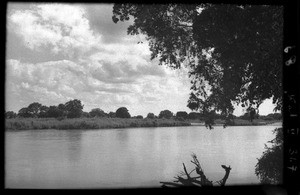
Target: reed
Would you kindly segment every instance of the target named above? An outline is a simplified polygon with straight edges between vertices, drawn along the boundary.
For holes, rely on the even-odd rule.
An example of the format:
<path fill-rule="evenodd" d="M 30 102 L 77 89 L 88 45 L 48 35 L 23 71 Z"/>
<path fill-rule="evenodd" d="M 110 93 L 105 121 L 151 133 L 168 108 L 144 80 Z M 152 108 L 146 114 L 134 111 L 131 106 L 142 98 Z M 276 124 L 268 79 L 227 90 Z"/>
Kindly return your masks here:
<path fill-rule="evenodd" d="M 21 130 L 44 129 L 103 129 L 118 128 L 141 127 L 159 127 L 182 126 L 188 126 L 191 124 L 186 121 L 177 121 L 173 119 L 135 119 L 131 118 L 127 119 L 119 118 L 84 118 L 64 119 L 60 120 L 53 118 L 16 118 L 12 119 L 5 119 L 5 128 L 8 130 Z"/>

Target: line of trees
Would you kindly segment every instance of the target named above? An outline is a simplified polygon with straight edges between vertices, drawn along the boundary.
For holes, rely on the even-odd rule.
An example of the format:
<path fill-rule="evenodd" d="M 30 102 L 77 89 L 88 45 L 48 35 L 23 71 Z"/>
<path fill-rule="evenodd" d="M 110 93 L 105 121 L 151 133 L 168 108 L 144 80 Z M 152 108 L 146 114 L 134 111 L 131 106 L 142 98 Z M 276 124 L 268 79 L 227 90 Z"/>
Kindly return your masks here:
<path fill-rule="evenodd" d="M 96 117 L 119 118 L 134 118 L 143 119 L 143 115 L 131 116 L 131 115 L 126 107 L 122 107 L 118 108 L 115 112 L 111 112 L 105 113 L 102 109 L 98 108 L 94 108 L 89 112 L 84 112 L 83 109 L 84 106 L 79 99 L 75 99 L 69 101 L 64 104 L 53 105 L 48 107 L 37 102 L 32 103 L 28 106 L 20 109 L 17 113 L 10 111 L 5 112 L 5 118 L 62 118 Z M 180 120 L 196 120 L 198 119 L 203 121 L 207 119 L 207 114 L 196 112 L 192 112 L 188 113 L 185 111 L 179 111 L 175 114 L 168 110 L 162 110 L 157 117 L 154 113 L 148 113 L 146 117 L 151 119 L 160 118 L 164 118 L 168 119 L 173 118 Z M 266 116 L 261 116 L 253 110 L 249 110 L 243 115 L 238 117 L 234 115 L 231 116 L 232 119 L 238 118 L 241 119 L 250 120 L 259 118 L 265 120 L 281 120 L 283 116 L 279 113 L 273 113 Z M 213 112 L 209 113 L 210 118 L 217 119 L 221 119 L 226 120 L 226 117 L 220 114 Z"/>
<path fill-rule="evenodd" d="M 19 113 L 15 113 L 12 111 L 5 112 L 5 117 L 8 118 L 13 118 L 17 117 L 24 118 L 58 118 L 62 117 L 71 118 L 76 118 L 81 117 L 84 113 L 82 110 L 84 105 L 82 104 L 80 100 L 76 99 L 68 101 L 64 104 L 54 105 L 49 107 L 36 102 L 29 104 L 29 106 L 21 108 L 18 112 Z"/>

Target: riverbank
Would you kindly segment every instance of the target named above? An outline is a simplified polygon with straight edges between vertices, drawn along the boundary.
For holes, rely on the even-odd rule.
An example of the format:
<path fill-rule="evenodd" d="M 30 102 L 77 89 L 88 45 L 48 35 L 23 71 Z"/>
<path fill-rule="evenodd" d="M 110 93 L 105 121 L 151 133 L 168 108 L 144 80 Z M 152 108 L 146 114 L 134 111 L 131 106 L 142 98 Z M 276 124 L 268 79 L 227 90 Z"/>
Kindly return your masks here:
<path fill-rule="evenodd" d="M 272 125 L 278 126 L 282 125 L 282 121 L 275 120 L 265 121 L 267 120 L 258 119 L 254 119 L 251 123 L 249 120 L 239 119 L 234 119 L 232 124 L 226 126 L 255 126 Z M 194 121 L 190 121 L 192 126 L 203 126 L 206 124 L 202 121 L 198 120 L 192 120 Z M 216 123 L 212 126 L 222 126 L 225 124 L 225 120 L 220 119 L 216 119 L 215 122 Z"/>
<path fill-rule="evenodd" d="M 128 118 L 130 119 L 116 118 L 82 118 L 66 119 L 60 120 L 53 118 L 16 118 L 12 119 L 5 119 L 5 130 L 21 130 L 44 129 L 60 129 L 64 130 L 69 129 L 102 129 L 121 128 L 144 127 L 162 127 L 185 126 L 205 126 L 204 122 L 199 120 L 186 120 L 184 121 L 172 119 L 147 119 L 149 118 L 142 119 Z M 256 119 L 251 122 L 248 120 L 239 119 L 235 119 L 233 124 L 227 126 L 255 126 L 280 124 L 280 121 L 267 121 L 260 119 Z M 225 121 L 218 118 L 215 122 L 214 126 L 224 126 Z"/>
<path fill-rule="evenodd" d="M 120 128 L 143 127 L 161 127 L 182 126 L 191 126 L 190 122 L 186 121 L 180 121 L 173 119 L 137 119 L 129 118 L 131 119 L 115 118 L 84 118 L 66 119 L 60 120 L 53 118 L 17 118 L 13 119 L 5 119 L 5 130 L 21 130 L 44 129 L 60 129 L 64 130 L 69 129 L 103 129 Z"/>
<path fill-rule="evenodd" d="M 268 120 L 270 121 L 261 119 L 254 119 L 251 123 L 249 120 L 239 119 L 234 119 L 234 123 L 230 125 L 227 126 L 257 126 L 268 125 L 281 124 L 281 121 L 277 120 Z M 221 124 L 224 124 L 225 120 L 224 122 Z"/>

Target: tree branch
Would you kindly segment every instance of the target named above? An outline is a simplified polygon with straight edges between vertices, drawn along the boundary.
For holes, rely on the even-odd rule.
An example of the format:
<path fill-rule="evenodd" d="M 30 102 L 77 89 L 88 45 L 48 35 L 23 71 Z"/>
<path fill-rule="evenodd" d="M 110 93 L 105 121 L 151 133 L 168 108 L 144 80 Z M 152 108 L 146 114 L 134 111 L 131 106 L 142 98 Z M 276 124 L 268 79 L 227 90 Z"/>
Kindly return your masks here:
<path fill-rule="evenodd" d="M 220 180 L 220 185 L 223 186 L 224 186 L 229 176 L 230 171 L 231 169 L 229 165 L 228 167 L 224 165 L 221 165 L 222 168 L 225 169 L 225 174 L 223 178 L 223 179 Z"/>
<path fill-rule="evenodd" d="M 181 175 L 186 175 L 187 177 L 186 179 L 180 176 L 174 177 L 176 180 L 173 182 L 159 182 L 163 184 L 162 187 L 173 186 L 177 187 L 188 186 L 212 186 L 213 184 L 213 182 L 208 180 L 204 173 L 197 158 L 195 154 L 192 155 L 194 161 L 190 161 L 197 166 L 195 167 L 197 168 L 193 169 L 189 174 L 186 168 L 184 162 L 183 165 L 184 173 L 182 170 Z M 221 165 L 221 167 L 225 169 L 225 173 L 224 177 L 220 180 L 215 183 L 217 183 L 222 186 L 224 186 L 229 176 L 230 170 L 231 170 L 230 166 Z M 191 173 L 195 170 L 196 170 L 196 173 L 200 176 L 192 177 L 191 178 Z"/>

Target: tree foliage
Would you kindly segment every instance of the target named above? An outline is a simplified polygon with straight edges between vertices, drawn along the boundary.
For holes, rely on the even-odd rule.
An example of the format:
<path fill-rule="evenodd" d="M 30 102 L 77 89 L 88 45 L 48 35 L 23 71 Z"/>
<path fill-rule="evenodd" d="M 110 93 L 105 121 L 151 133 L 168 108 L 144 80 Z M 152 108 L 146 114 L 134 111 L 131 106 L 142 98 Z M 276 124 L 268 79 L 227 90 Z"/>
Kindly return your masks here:
<path fill-rule="evenodd" d="M 116 117 L 116 113 L 114 112 L 109 112 L 108 115 L 110 118 L 115 118 Z"/>
<path fill-rule="evenodd" d="M 151 53 L 151 59 L 157 58 L 160 65 L 166 65 L 175 69 L 185 66 L 189 69 L 189 76 L 191 80 L 191 91 L 187 106 L 192 110 L 199 111 L 206 117 L 205 124 L 211 129 L 216 111 L 227 117 L 227 121 L 231 121 L 235 103 L 250 110 L 249 115 L 251 121 L 254 116 L 253 108 L 258 109 L 262 102 L 266 99 L 272 98 L 275 105 L 275 111 L 282 109 L 282 63 L 283 19 L 283 7 L 270 5 L 256 5 L 196 4 L 163 4 L 159 5 L 129 4 L 115 4 L 113 10 L 112 20 L 116 23 L 120 21 L 132 20 L 133 24 L 128 27 L 128 34 L 135 35 L 140 33 L 146 35 Z M 280 176 L 279 170 L 280 164 L 276 164 L 277 160 L 281 163 L 280 150 L 280 144 L 267 150 L 259 161 L 256 171 L 262 181 L 274 182 L 279 180 Z"/>
<path fill-rule="evenodd" d="M 173 113 L 169 110 L 164 110 L 160 112 L 158 117 L 160 118 L 164 118 L 169 119 L 173 117 Z"/>
<path fill-rule="evenodd" d="M 147 118 L 152 119 L 156 118 L 155 117 L 154 113 L 148 113 L 147 116 Z"/>
<path fill-rule="evenodd" d="M 194 112 L 190 112 L 188 115 L 189 119 L 193 120 L 198 119 L 202 119 L 202 117 L 203 117 L 201 113 Z"/>
<path fill-rule="evenodd" d="M 258 159 L 258 163 L 256 164 L 255 173 L 259 178 L 262 183 L 269 184 L 278 184 L 282 183 L 283 173 L 283 133 L 282 128 L 278 128 L 273 131 L 276 135 L 276 137 L 272 140 L 269 142 L 273 144 L 271 145 L 273 146 L 269 147 L 265 145 L 265 149 L 266 149 L 263 153 L 263 155 Z"/>
<path fill-rule="evenodd" d="M 89 112 L 82 112 L 81 117 L 87 118 L 91 117 Z"/>
<path fill-rule="evenodd" d="M 37 102 L 33 102 L 35 103 L 31 103 L 27 108 L 27 112 L 32 116 L 30 117 L 38 117 L 42 111 L 43 110 L 44 112 L 45 108 L 42 104 L 41 104 Z"/>
<path fill-rule="evenodd" d="M 253 108 L 249 108 L 248 110 L 247 108 L 246 114 L 245 112 L 242 116 L 238 117 L 245 120 L 250 120 L 248 121 L 253 122 L 253 120 L 259 118 L 259 116 L 258 111 L 257 111 Z"/>
<path fill-rule="evenodd" d="M 220 111 L 228 117 L 234 111 L 233 102 L 249 108 L 253 107 L 258 108 L 264 99 L 272 98 L 277 110 L 281 110 L 282 100 L 281 88 L 282 67 L 283 10 L 281 6 L 261 5 L 250 5 L 242 6 L 238 5 L 190 4 L 159 4 L 155 5 L 133 4 L 115 4 L 113 10 L 113 19 L 115 23 L 132 19 L 134 23 L 128 27 L 128 34 L 134 35 L 140 33 L 145 34 L 149 43 L 151 54 L 151 59 L 158 58 L 160 64 L 165 64 L 173 68 L 180 68 L 185 64 L 189 69 L 189 74 L 191 81 L 191 91 L 187 107 L 201 112 Z"/>
<path fill-rule="evenodd" d="M 131 116 L 127 108 L 125 107 L 121 107 L 117 109 L 116 112 L 116 117 L 119 118 L 130 118 Z"/>
<path fill-rule="evenodd" d="M 83 105 L 82 105 L 80 100 L 76 99 L 72 100 L 71 100 L 65 103 L 64 107 L 67 112 L 67 117 L 70 118 L 75 118 L 80 117 L 82 113 Z M 63 107 L 62 105 L 61 107 Z"/>
<path fill-rule="evenodd" d="M 143 116 L 142 115 L 138 115 L 134 118 L 141 119 L 143 119 Z"/>
<path fill-rule="evenodd" d="M 29 117 L 33 117 L 32 114 L 28 108 L 29 107 L 24 107 L 19 110 L 17 115 L 20 117 L 29 118 Z"/>
<path fill-rule="evenodd" d="M 89 112 L 89 115 L 92 117 L 104 117 L 108 115 L 101 109 L 99 108 L 95 108 L 93 109 Z"/>
<path fill-rule="evenodd" d="M 187 119 L 188 117 L 188 113 L 184 111 L 178 111 L 176 114 L 176 118 L 180 118 Z"/>
<path fill-rule="evenodd" d="M 43 104 L 40 108 L 40 110 L 38 116 L 38 117 L 43 118 L 49 117 L 48 116 L 49 107 L 48 107 L 44 105 Z"/>
<path fill-rule="evenodd" d="M 41 118 L 48 117 L 48 113 L 49 109 L 48 107 L 37 102 L 36 102 L 29 104 L 29 106 L 22 108 L 18 111 L 18 116 L 20 117 L 29 118 L 27 117 L 32 117 L 36 118 L 39 117 Z"/>
<path fill-rule="evenodd" d="M 7 111 L 6 113 L 5 111 L 5 117 L 6 119 L 15 118 L 17 117 L 17 114 L 15 112 L 11 111 Z"/>
<path fill-rule="evenodd" d="M 268 120 L 282 120 L 282 114 L 280 113 L 271 113 L 265 116 L 260 116 L 261 119 Z"/>
<path fill-rule="evenodd" d="M 47 113 L 47 117 L 56 118 L 63 117 L 64 115 L 64 110 L 61 109 L 57 106 L 50 106 Z"/>

